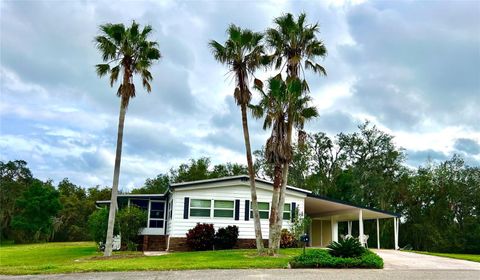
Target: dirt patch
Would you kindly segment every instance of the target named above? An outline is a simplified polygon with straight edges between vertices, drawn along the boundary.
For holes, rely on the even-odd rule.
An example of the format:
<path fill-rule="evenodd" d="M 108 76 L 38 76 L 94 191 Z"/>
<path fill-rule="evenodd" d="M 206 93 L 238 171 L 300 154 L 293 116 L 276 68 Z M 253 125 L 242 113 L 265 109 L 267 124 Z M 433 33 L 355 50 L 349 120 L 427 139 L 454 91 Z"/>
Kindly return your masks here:
<path fill-rule="evenodd" d="M 144 256 L 142 252 L 134 253 L 116 254 L 109 257 L 101 256 L 95 256 L 88 258 L 84 259 L 87 260 L 98 260 L 117 259 L 123 259 L 136 258 Z"/>

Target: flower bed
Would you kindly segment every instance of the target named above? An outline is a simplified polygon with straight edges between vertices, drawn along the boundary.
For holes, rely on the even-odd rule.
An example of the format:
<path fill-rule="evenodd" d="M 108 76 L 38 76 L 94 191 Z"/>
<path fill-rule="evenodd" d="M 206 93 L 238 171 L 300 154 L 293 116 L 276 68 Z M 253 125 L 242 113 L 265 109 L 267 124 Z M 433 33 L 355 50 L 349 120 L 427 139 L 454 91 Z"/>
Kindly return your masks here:
<path fill-rule="evenodd" d="M 305 255 L 300 255 L 293 258 L 290 262 L 290 267 L 293 268 L 375 268 L 380 269 L 384 266 L 383 259 L 373 252 L 368 250 L 365 251 L 361 256 L 352 258 L 346 258 L 331 256 L 327 250 L 319 249 L 312 249 L 306 251 Z"/>

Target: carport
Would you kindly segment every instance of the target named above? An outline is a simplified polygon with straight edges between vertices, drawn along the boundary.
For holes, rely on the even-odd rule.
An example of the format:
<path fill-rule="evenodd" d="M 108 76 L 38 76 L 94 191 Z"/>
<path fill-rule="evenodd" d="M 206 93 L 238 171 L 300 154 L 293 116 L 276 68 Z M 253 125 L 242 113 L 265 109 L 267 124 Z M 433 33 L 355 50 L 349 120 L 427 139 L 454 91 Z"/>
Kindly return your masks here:
<path fill-rule="evenodd" d="M 359 237 L 364 236 L 364 220 L 376 220 L 377 242 L 377 248 L 380 249 L 381 247 L 379 235 L 379 219 L 394 219 L 394 245 L 396 250 L 398 250 L 399 221 L 400 215 L 398 214 L 382 210 L 355 205 L 350 203 L 313 194 L 308 194 L 305 200 L 305 211 L 306 215 L 312 218 L 310 230 L 310 245 L 317 247 L 325 247 L 332 241 L 338 241 L 339 234 L 338 227 L 339 222 L 348 222 L 348 231 L 344 234 L 352 235 L 352 221 L 358 221 L 358 227 Z M 364 238 L 359 238 L 360 242 L 365 246 Z"/>

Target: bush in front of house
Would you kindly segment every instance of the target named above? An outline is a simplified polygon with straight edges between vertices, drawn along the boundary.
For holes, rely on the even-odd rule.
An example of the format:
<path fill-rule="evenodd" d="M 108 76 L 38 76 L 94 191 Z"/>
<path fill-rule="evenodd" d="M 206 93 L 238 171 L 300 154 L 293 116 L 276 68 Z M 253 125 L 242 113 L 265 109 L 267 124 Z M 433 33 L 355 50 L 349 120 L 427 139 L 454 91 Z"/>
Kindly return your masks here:
<path fill-rule="evenodd" d="M 109 210 L 107 207 L 103 207 L 94 211 L 89 217 L 88 222 L 88 228 L 91 237 L 97 244 L 101 242 L 105 244 L 106 238 L 106 234 L 108 226 L 108 220 Z M 118 235 L 118 224 L 116 221 L 114 229 L 114 235 Z"/>
<path fill-rule="evenodd" d="M 298 247 L 298 241 L 295 237 L 293 233 L 292 233 L 287 229 L 282 229 L 281 233 L 280 246 L 282 248 L 294 248 Z"/>
<path fill-rule="evenodd" d="M 327 250 L 321 249 L 311 249 L 306 251 L 306 253 L 295 257 L 290 261 L 290 267 L 293 268 L 376 268 L 378 269 L 383 268 L 383 259 L 373 252 L 369 250 L 365 250 L 360 256 L 351 258 L 345 258 L 332 256 Z"/>
<path fill-rule="evenodd" d="M 132 205 L 133 206 L 126 207 L 118 211 L 117 218 L 116 218 L 118 222 L 122 245 L 126 245 L 126 248 L 131 251 L 136 251 L 138 247 L 138 234 L 141 228 L 145 227 L 147 223 L 147 213 L 140 208 Z"/>
<path fill-rule="evenodd" d="M 186 242 L 190 249 L 198 251 L 212 250 L 214 245 L 215 237 L 215 230 L 213 224 L 202 223 L 202 224 L 198 223 L 195 227 L 189 230 L 186 235 Z"/>
<path fill-rule="evenodd" d="M 336 242 L 336 241 L 331 242 L 327 247 L 329 252 L 332 256 L 344 258 L 348 258 L 357 257 L 363 254 L 366 250 L 361 244 L 357 238 L 349 237 Z"/>
<path fill-rule="evenodd" d="M 292 224 L 291 222 L 290 231 L 294 237 L 297 241 L 300 241 L 301 236 L 309 232 L 310 226 L 312 221 L 311 218 L 305 215 L 301 212 L 300 212 L 298 206 L 295 210 L 294 218 Z"/>
<path fill-rule="evenodd" d="M 228 226 L 225 228 L 219 228 L 215 236 L 214 245 L 215 243 L 215 249 L 232 249 L 236 244 L 238 239 L 239 231 L 238 227 L 234 225 L 232 226 Z"/>

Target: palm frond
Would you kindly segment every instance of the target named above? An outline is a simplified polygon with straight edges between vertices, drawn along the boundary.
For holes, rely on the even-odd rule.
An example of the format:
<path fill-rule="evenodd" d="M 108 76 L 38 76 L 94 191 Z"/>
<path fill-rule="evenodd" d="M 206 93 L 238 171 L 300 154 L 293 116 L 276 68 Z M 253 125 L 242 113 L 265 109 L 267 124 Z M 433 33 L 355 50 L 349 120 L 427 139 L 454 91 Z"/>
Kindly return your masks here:
<path fill-rule="evenodd" d="M 305 13 L 301 13 L 298 15 L 297 24 L 300 28 L 301 29 L 303 29 L 304 23 L 305 23 L 306 15 Z"/>
<path fill-rule="evenodd" d="M 304 108 L 301 112 L 302 117 L 307 120 L 310 119 L 315 118 L 313 117 L 318 117 L 319 115 L 318 111 L 316 107 L 306 107 L 308 108 Z"/>
<path fill-rule="evenodd" d="M 113 84 L 117 81 L 120 71 L 120 66 L 116 65 L 118 66 L 116 66 L 111 69 L 110 80 L 110 84 L 112 88 L 113 86 Z"/>
<path fill-rule="evenodd" d="M 242 32 L 241 33 L 241 28 L 233 24 L 232 24 L 228 27 L 227 32 L 230 40 L 236 42 L 241 42 Z"/>
<path fill-rule="evenodd" d="M 139 32 L 139 24 L 138 24 L 134 21 L 133 20 L 132 24 L 128 30 L 129 30 L 129 37 L 133 42 L 137 40 L 137 36 L 138 37 L 140 33 Z"/>
<path fill-rule="evenodd" d="M 225 63 L 226 62 L 228 58 L 226 50 L 226 48 L 215 40 L 211 40 L 209 43 L 210 48 L 215 59 L 220 62 L 223 63 Z"/>
<path fill-rule="evenodd" d="M 147 91 L 149 94 L 151 91 L 151 86 L 149 82 L 149 79 L 143 78 L 142 79 L 142 84 L 143 86 Z"/>
<path fill-rule="evenodd" d="M 314 71 L 316 73 L 318 73 L 325 76 L 327 75 L 327 73 L 324 67 L 320 65 L 309 60 L 306 60 L 305 63 L 305 69 L 310 69 Z"/>
<path fill-rule="evenodd" d="M 110 70 L 110 65 L 108 64 L 98 64 L 96 65 L 95 66 L 98 77 L 102 77 L 107 74 Z"/>
<path fill-rule="evenodd" d="M 116 44 L 114 45 L 120 45 L 125 36 L 125 32 L 126 30 L 124 25 L 122 24 L 114 24 L 108 23 L 100 26 L 100 30 L 110 39 Z"/>
<path fill-rule="evenodd" d="M 264 107 L 260 105 L 251 105 L 251 104 L 248 106 L 251 111 L 253 117 L 257 119 L 262 118 L 264 116 L 265 110 L 264 112 Z"/>
<path fill-rule="evenodd" d="M 108 38 L 104 36 L 96 36 L 95 39 L 97 49 L 101 52 L 103 61 L 108 61 L 116 58 L 117 52 L 117 47 L 114 42 L 113 42 Z"/>
<path fill-rule="evenodd" d="M 147 49 L 146 54 L 146 59 L 147 59 L 151 61 L 153 60 L 157 60 L 161 58 L 161 54 L 159 50 L 156 48 L 152 46 L 151 46 Z"/>

